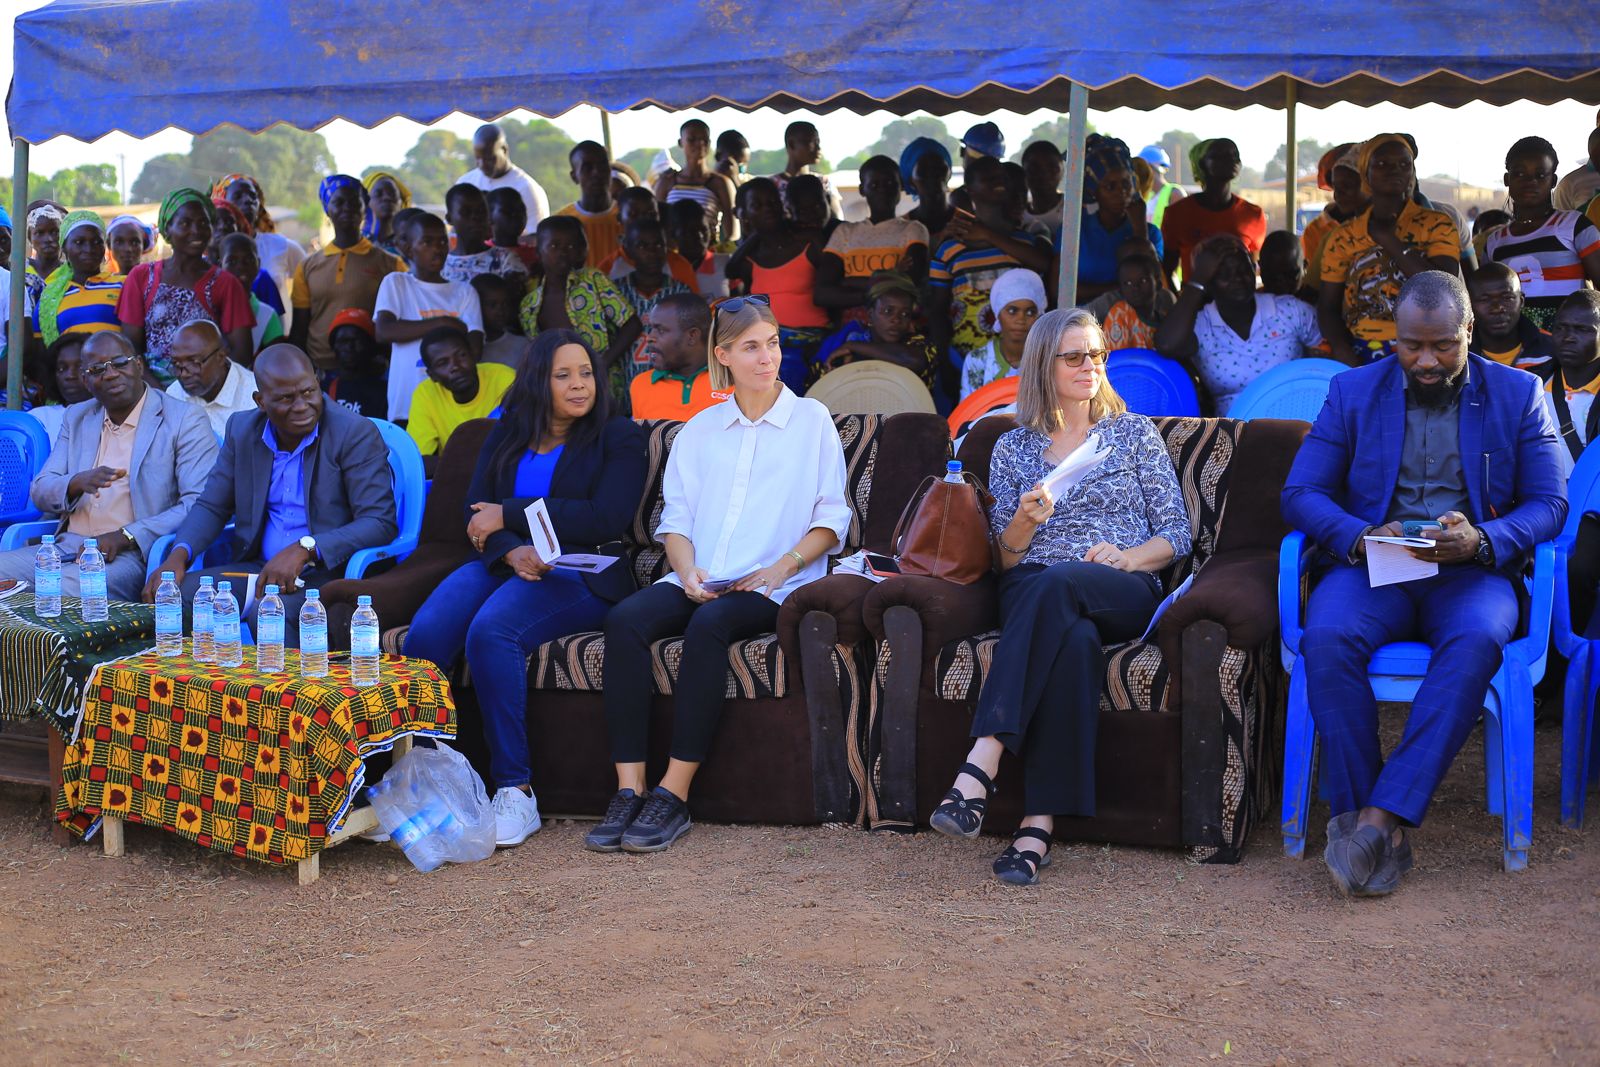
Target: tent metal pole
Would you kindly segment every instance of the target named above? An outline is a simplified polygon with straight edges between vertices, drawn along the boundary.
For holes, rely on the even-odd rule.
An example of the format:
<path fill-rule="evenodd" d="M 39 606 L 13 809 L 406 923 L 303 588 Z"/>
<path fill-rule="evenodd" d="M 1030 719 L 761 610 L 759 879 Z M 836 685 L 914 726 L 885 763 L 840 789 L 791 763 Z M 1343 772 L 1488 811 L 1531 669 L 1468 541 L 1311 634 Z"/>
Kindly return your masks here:
<path fill-rule="evenodd" d="M 1286 153 L 1285 228 L 1293 234 L 1296 229 L 1298 154 L 1297 127 L 1297 84 L 1294 79 L 1287 79 L 1285 89 L 1286 117 Z"/>
<path fill-rule="evenodd" d="M 600 116 L 602 135 L 602 141 L 608 158 L 614 159 L 611 129 L 609 113 L 603 109 L 600 109 Z"/>
<path fill-rule="evenodd" d="M 17 137 L 14 141 L 14 185 L 11 212 L 13 221 L 12 246 L 10 261 L 10 317 L 8 332 L 6 389 L 7 409 L 21 410 L 24 354 L 30 333 L 24 305 L 25 275 L 27 260 L 26 207 L 28 202 L 29 142 Z"/>
<path fill-rule="evenodd" d="M 1088 89 L 1074 81 L 1069 90 L 1069 127 L 1065 157 L 1062 226 L 1059 262 L 1057 308 L 1067 308 L 1075 305 L 1078 280 L 1078 250 L 1081 233 L 1086 147 Z"/>

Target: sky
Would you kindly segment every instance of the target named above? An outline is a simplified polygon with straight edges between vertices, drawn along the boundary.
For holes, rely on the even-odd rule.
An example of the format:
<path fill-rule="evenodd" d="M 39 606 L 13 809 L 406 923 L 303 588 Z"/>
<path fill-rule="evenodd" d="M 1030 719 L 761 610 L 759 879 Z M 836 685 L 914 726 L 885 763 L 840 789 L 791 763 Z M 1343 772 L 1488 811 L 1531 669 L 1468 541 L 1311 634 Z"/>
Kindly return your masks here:
<path fill-rule="evenodd" d="M 1348 105 L 1297 109 L 1298 136 L 1336 144 L 1391 130 L 1413 132 L 1419 143 L 1418 171 L 1425 176 L 1444 174 L 1474 185 L 1499 188 L 1505 149 L 1518 137 L 1537 133 L 1555 144 L 1565 172 L 1582 161 L 1595 113 L 1590 105 L 1569 102 L 1555 105 L 1520 103 L 1499 107 L 1473 103 L 1454 110 L 1433 104 L 1410 110 L 1389 104 L 1365 108 Z M 1207 136 L 1229 135 L 1238 143 L 1244 163 L 1261 170 L 1286 138 L 1283 111 L 1257 107 L 1235 111 L 1219 108 L 1094 111 L 1092 94 L 1090 120 L 1098 130 L 1123 138 L 1134 152 L 1174 128 Z M 731 111 L 672 113 L 652 108 L 612 116 L 613 148 L 618 156 L 634 148 L 675 144 L 678 125 L 689 116 L 706 118 L 714 132 L 736 126 L 756 148 L 781 147 L 783 128 L 797 116 L 766 110 L 745 114 Z M 187 151 L 191 137 L 182 131 L 170 130 L 142 140 L 114 133 L 91 145 L 61 137 L 32 147 L 31 171 L 47 175 L 66 167 L 105 162 L 117 164 L 130 185 L 147 159 L 162 153 Z M 426 126 L 397 118 L 369 130 L 340 121 L 321 128 L 342 172 L 359 174 L 367 165 L 398 164 Z M 838 160 L 874 142 L 893 115 L 836 113 L 816 118 L 825 156 Z M 1037 125 L 1059 117 L 1050 111 L 1025 115 L 988 115 L 1003 129 L 1009 151 L 1015 151 Z M 601 139 L 599 110 L 582 106 L 551 120 L 575 139 Z M 0 30 L 8 43 L 15 14 L 43 6 L 46 0 L 11 0 L 0 15 Z M 483 120 L 457 114 L 434 125 L 468 136 Z M 985 117 L 957 114 L 945 117 L 946 126 L 956 135 Z M 12 50 L 0 45 L 0 77 L 10 84 Z"/>

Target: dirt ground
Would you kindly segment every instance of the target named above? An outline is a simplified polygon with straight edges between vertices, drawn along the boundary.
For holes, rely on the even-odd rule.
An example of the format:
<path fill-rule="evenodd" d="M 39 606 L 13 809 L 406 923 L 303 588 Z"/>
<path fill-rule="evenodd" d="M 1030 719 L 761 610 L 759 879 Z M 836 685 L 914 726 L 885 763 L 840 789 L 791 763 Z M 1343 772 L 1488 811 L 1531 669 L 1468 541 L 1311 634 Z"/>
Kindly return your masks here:
<path fill-rule="evenodd" d="M 95 846 L 53 847 L 39 789 L 0 787 L 0 1057 L 6 1064 L 377 1062 L 746 1063 L 1433 1063 L 1600 1063 L 1600 841 L 1557 824 L 1558 726 L 1539 728 L 1536 833 L 1530 869 L 1512 876 L 1499 871 L 1498 822 L 1482 812 L 1481 744 L 1471 741 L 1416 840 L 1418 866 L 1393 899 L 1342 901 L 1319 862 L 1284 859 L 1269 817 L 1239 866 L 1195 866 L 1177 853 L 1063 844 L 1037 889 L 1005 888 L 987 870 L 1000 842 L 875 835 L 843 829 L 698 826 L 672 851 L 655 857 L 598 856 L 580 850 L 581 824 L 554 822 L 524 846 L 479 864 L 420 875 L 395 849 L 355 842 L 324 855 L 322 881 L 302 891 L 291 873 L 226 859 L 130 825 L 126 859 L 106 859 Z"/>

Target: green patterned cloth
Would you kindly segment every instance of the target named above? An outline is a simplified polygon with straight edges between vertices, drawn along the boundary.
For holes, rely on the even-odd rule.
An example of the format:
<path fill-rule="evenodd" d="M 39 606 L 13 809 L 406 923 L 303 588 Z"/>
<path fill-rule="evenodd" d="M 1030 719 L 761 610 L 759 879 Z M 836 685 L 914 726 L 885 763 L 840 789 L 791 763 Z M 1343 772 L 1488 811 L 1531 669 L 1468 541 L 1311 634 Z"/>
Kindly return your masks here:
<path fill-rule="evenodd" d="M 154 642 L 154 610 L 152 605 L 111 602 L 107 622 L 85 623 L 78 599 L 63 596 L 61 616 L 42 620 L 35 614 L 32 590 L 25 586 L 0 601 L 0 721 L 19 721 L 44 715 L 64 737 L 71 738 L 86 678 L 98 663 L 148 649 Z"/>

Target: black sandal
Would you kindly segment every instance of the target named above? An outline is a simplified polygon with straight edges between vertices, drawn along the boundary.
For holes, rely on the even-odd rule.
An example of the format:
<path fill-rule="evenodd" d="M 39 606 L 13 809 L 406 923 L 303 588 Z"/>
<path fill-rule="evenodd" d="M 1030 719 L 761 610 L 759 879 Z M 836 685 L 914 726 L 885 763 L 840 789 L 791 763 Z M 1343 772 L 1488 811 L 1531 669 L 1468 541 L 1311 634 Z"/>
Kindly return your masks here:
<path fill-rule="evenodd" d="M 970 763 L 965 763 L 958 769 L 958 776 L 963 773 L 972 777 L 985 789 L 985 795 L 980 798 L 967 798 L 954 785 L 945 795 L 943 801 L 935 810 L 930 819 L 930 828 L 949 836 L 971 839 L 979 836 L 988 799 L 994 795 L 996 788 L 989 776 L 980 768 Z"/>
<path fill-rule="evenodd" d="M 993 871 L 998 879 L 1009 884 L 1022 886 L 1035 885 L 1039 880 L 1039 870 L 1051 863 L 1050 850 L 1052 835 L 1044 830 L 1032 827 L 1022 827 L 1012 837 L 1012 844 L 997 857 L 993 864 Z M 1044 842 L 1046 847 L 1043 853 L 1018 849 L 1015 843 L 1024 837 Z"/>

